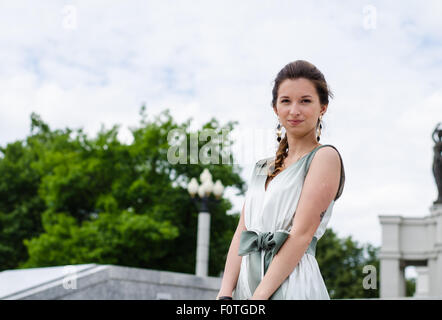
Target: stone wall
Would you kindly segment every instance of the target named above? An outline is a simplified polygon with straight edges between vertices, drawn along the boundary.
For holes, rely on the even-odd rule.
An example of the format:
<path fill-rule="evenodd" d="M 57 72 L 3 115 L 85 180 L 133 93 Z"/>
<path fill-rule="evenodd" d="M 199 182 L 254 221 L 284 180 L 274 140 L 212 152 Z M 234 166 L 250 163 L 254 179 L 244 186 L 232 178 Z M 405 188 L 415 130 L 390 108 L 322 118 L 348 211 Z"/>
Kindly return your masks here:
<path fill-rule="evenodd" d="M 144 300 L 167 299 L 175 300 L 179 299 L 192 300 L 215 300 L 221 284 L 221 277 L 200 277 L 190 274 L 108 265 L 99 265 L 93 264 L 78 271 L 76 266 L 64 266 L 65 270 L 70 270 L 54 279 L 27 288 L 23 288 L 17 292 L 10 293 L 0 299 L 20 299 L 69 300 L 73 299 L 84 300 L 109 300 L 116 299 L 123 300 L 127 299 Z M 12 270 L 17 278 L 19 272 L 29 272 L 30 268 L 21 270 Z M 49 268 L 38 268 L 40 273 Z M 7 274 L 3 274 L 3 279 L 7 279 Z"/>

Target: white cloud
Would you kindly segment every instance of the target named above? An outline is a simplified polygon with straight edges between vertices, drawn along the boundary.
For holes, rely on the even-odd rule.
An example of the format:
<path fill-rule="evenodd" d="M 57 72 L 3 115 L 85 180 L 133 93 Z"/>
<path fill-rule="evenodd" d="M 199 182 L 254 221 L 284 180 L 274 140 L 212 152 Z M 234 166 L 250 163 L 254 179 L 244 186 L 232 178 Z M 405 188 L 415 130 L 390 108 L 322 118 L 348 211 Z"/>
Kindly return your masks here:
<path fill-rule="evenodd" d="M 436 187 L 431 173 L 432 151 L 431 133 L 438 121 L 442 121 L 441 39 L 440 1 L 408 1 L 397 4 L 392 2 L 334 1 L 301 2 L 297 1 L 209 1 L 170 1 L 152 2 L 136 1 L 114 2 L 110 5 L 108 1 L 70 1 L 76 9 L 76 29 L 63 28 L 65 4 L 57 1 L 40 2 L 20 1 L 2 3 L 0 11 L 0 58 L 3 63 L 0 72 L 0 145 L 23 138 L 29 133 L 29 114 L 34 110 L 53 127 L 82 127 L 92 135 L 98 131 L 102 123 L 109 127 L 117 122 L 122 125 L 120 138 L 130 140 L 129 127 L 138 124 L 140 104 L 146 103 L 149 114 L 153 115 L 168 107 L 178 122 L 193 118 L 195 127 L 215 116 L 220 122 L 239 121 L 239 129 L 250 128 L 268 131 L 272 142 L 276 118 L 270 106 L 272 83 L 278 71 L 286 64 L 297 59 L 309 60 L 322 70 L 335 95 L 325 116 L 321 142 L 334 144 L 340 151 L 344 161 L 347 177 L 344 195 L 337 203 L 330 224 L 343 234 L 352 234 L 355 239 L 380 244 L 380 228 L 377 215 L 390 210 L 405 215 L 425 215 L 436 196 Z M 260 141 L 243 144 L 243 152 L 263 157 L 272 155 L 274 145 Z M 363 28 L 365 5 L 372 5 L 376 10 L 376 28 L 369 30 Z M 252 160 L 243 158 L 243 178 L 249 180 Z M 241 211 L 243 199 L 232 196 L 236 211 Z"/>

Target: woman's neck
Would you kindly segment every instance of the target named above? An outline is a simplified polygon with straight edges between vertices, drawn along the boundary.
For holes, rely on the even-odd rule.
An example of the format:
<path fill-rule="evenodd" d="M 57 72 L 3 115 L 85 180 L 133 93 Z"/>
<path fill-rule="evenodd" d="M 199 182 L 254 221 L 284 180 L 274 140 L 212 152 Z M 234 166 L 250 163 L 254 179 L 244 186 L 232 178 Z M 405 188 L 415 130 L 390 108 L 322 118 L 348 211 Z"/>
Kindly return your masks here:
<path fill-rule="evenodd" d="M 288 137 L 288 152 L 287 159 L 289 160 L 293 160 L 295 161 L 311 151 L 321 144 L 320 143 L 316 141 L 312 141 L 311 139 L 300 139 L 292 138 Z"/>

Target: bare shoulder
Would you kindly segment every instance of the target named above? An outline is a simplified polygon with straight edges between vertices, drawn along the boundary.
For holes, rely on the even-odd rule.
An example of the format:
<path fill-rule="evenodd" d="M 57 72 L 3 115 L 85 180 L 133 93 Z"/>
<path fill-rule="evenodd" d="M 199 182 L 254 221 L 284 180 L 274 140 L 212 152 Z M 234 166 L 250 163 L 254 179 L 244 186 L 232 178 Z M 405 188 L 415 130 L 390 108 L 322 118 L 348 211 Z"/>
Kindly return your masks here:
<path fill-rule="evenodd" d="M 339 192 L 339 188 L 341 176 L 341 162 L 340 155 L 336 149 L 330 146 L 325 146 L 317 150 L 313 157 L 310 167 L 305 178 L 304 188 L 306 189 L 305 193 L 309 195 L 306 197 L 312 201 L 322 201 L 323 209 L 325 210 L 333 199 L 335 199 Z"/>
<path fill-rule="evenodd" d="M 296 211 L 294 216 L 292 230 L 296 230 L 300 234 L 305 234 L 312 238 L 317 229 L 324 213 L 330 205 L 330 204 L 336 196 L 339 188 L 340 170 L 340 156 L 337 150 L 330 146 L 323 146 L 314 153 L 309 167 L 307 163 L 307 172 Z"/>
<path fill-rule="evenodd" d="M 341 160 L 340 155 L 337 150 L 333 147 L 329 146 L 325 146 L 316 151 L 311 162 L 310 167 L 309 173 L 314 175 L 315 173 L 320 176 L 326 176 L 330 179 L 336 180 L 340 176 L 341 166 Z"/>
<path fill-rule="evenodd" d="M 329 146 L 325 146 L 316 151 L 316 152 L 312 162 L 316 162 L 320 164 L 321 166 L 325 166 L 329 168 L 334 166 L 337 170 L 340 166 L 341 162 L 340 156 L 337 150 L 333 147 Z"/>
<path fill-rule="evenodd" d="M 321 181 L 321 183 L 331 183 L 331 188 L 336 189 L 338 188 L 341 175 L 341 157 L 338 151 L 333 147 L 329 146 L 325 146 L 316 151 L 314 155 L 308 171 L 306 179 L 310 181 Z"/>

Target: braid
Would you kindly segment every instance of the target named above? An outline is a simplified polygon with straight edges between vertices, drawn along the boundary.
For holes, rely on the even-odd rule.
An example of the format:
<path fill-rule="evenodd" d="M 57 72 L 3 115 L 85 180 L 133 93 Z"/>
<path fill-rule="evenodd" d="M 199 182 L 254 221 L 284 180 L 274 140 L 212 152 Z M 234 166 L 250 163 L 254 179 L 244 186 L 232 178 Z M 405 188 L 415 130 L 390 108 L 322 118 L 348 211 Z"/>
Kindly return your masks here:
<path fill-rule="evenodd" d="M 276 157 L 274 161 L 269 167 L 268 174 L 268 175 L 272 180 L 282 169 L 283 160 L 287 157 L 288 153 L 287 154 L 288 144 L 287 135 L 285 135 L 283 139 L 280 141 L 278 149 L 276 153 Z"/>

